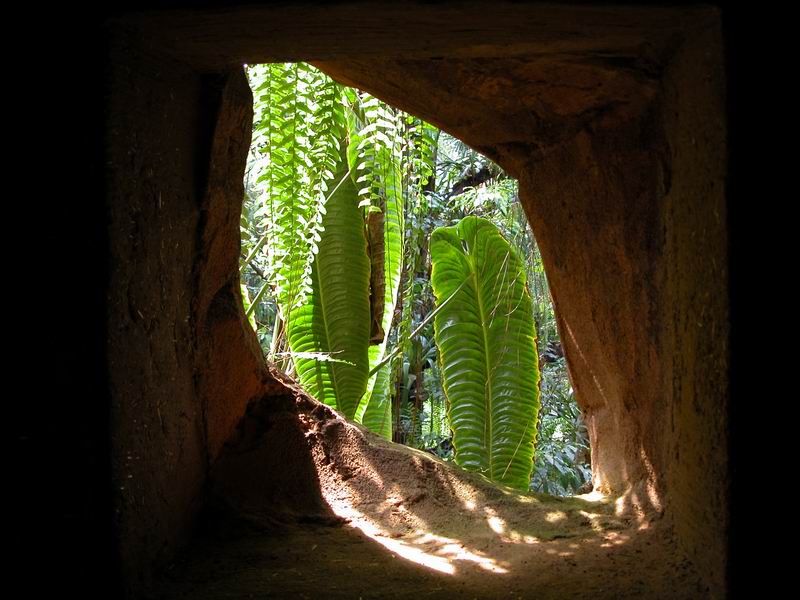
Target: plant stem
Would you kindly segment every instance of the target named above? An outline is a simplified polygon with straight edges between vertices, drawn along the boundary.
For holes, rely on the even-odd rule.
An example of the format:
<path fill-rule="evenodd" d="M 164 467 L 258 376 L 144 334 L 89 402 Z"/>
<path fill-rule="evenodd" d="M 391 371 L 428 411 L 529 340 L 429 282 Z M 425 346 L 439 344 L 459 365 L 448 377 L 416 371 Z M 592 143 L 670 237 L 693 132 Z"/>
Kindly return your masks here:
<path fill-rule="evenodd" d="M 409 336 L 409 340 L 414 339 L 420 332 L 435 316 L 464 286 L 468 282 L 465 279 L 454 292 L 426 317 L 423 321 Z M 386 356 L 369 372 L 368 376 L 371 376 L 376 373 L 379 369 L 402 351 L 403 345 L 399 343 L 394 350 Z"/>

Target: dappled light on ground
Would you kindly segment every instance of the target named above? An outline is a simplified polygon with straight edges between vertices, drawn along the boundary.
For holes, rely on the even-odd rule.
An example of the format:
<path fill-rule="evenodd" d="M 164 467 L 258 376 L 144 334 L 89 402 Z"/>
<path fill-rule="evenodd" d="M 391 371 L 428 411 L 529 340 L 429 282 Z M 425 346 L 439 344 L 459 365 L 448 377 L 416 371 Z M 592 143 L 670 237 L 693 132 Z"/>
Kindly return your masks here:
<path fill-rule="evenodd" d="M 365 535 L 401 558 L 445 574 L 454 575 L 458 573 L 456 565 L 460 561 L 473 563 L 485 571 L 501 574 L 509 571 L 500 565 L 493 559 L 478 552 L 471 551 L 459 540 L 438 535 L 419 529 L 401 539 L 382 529 L 361 513 L 351 507 L 344 505 L 332 506 L 336 515 L 349 520 L 349 526 L 358 529 Z"/>
<path fill-rule="evenodd" d="M 207 526 L 180 563 L 163 578 L 155 598 L 203 600 L 209 598 L 355 598 L 370 599 L 413 598 L 625 598 L 695 598 L 701 590 L 698 575 L 674 546 L 668 524 L 640 498 L 648 498 L 645 490 L 633 490 L 619 499 L 594 493 L 570 498 L 553 497 L 498 487 L 481 476 L 443 462 L 426 453 L 383 440 L 342 419 L 331 410 L 315 404 L 301 416 L 323 499 L 331 511 L 331 516 L 276 515 L 273 505 L 250 503 L 238 510 L 230 505 Z"/>

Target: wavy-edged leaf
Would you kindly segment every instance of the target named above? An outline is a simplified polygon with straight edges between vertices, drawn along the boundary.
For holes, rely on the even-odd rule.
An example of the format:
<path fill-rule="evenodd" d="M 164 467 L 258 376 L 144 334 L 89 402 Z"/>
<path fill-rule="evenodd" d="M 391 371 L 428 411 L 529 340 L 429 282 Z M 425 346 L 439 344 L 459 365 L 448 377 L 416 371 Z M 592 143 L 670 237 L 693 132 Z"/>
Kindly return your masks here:
<path fill-rule="evenodd" d="M 293 353 L 326 353 L 337 357 L 337 362 L 297 358 L 295 364 L 298 377 L 304 389 L 319 400 L 336 408 L 347 418 L 353 419 L 359 402 L 366 389 L 369 369 L 368 343 L 369 333 L 369 260 L 367 255 L 362 212 L 358 207 L 356 191 L 351 178 L 345 176 L 348 166 L 343 153 L 334 179 L 342 182 L 328 200 L 322 222 L 323 231 L 318 251 L 311 266 L 311 290 L 305 302 L 291 311 L 286 321 L 289 344 Z"/>
<path fill-rule="evenodd" d="M 514 251 L 491 222 L 471 215 L 452 227 L 437 228 L 431 236 L 432 286 L 438 303 L 456 293 L 450 302 L 434 318 L 435 337 L 439 352 L 443 386 L 448 402 L 448 413 L 453 433 L 456 462 L 466 469 L 482 473 L 491 480 L 522 490 L 528 489 L 532 469 L 539 403 L 538 386 L 539 372 L 531 301 L 525 285 L 525 272 Z"/>

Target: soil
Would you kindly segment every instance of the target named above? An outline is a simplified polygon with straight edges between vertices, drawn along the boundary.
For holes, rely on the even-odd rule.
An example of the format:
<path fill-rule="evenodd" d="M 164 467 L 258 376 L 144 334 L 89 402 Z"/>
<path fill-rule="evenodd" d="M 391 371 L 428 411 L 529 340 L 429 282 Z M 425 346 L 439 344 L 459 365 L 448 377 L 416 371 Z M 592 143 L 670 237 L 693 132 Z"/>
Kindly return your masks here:
<path fill-rule="evenodd" d="M 268 419 L 253 405 L 217 467 L 215 488 L 217 500 L 206 514 L 191 546 L 163 573 L 151 598 L 594 598 L 696 598 L 710 594 L 691 565 L 676 549 L 667 520 L 657 514 L 622 514 L 623 503 L 596 493 L 564 499 L 503 488 L 423 452 L 385 441 L 337 415 L 334 411 L 298 393 L 291 422 L 299 423 L 319 480 L 322 510 L 313 511 L 314 502 L 306 502 L 301 510 L 277 508 L 258 482 L 260 472 L 276 470 L 275 461 L 258 469 L 258 456 L 273 455 L 269 439 L 287 439 L 275 434 L 283 418 Z"/>

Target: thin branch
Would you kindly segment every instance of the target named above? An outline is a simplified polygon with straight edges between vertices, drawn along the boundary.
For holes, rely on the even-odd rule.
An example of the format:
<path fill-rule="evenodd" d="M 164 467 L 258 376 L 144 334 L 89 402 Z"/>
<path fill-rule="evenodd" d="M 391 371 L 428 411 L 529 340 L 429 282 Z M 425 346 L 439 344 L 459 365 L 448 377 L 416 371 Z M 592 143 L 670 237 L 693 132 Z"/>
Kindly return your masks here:
<path fill-rule="evenodd" d="M 434 318 L 437 313 L 447 305 L 450 301 L 464 286 L 469 279 L 465 279 L 452 294 L 426 317 L 422 322 L 408 337 L 409 340 L 414 339 L 429 322 Z M 393 351 L 371 369 L 367 376 L 370 377 L 375 374 L 378 370 L 401 352 L 403 348 L 403 344 L 398 344 Z"/>
<path fill-rule="evenodd" d="M 251 303 L 250 307 L 246 310 L 246 317 L 248 318 L 252 315 L 264 294 L 269 286 L 269 282 L 265 280 L 265 282 L 259 290 L 256 296 Z"/>
<path fill-rule="evenodd" d="M 487 163 L 475 172 L 469 172 L 452 186 L 447 196 L 452 197 L 459 195 L 465 190 L 470 187 L 476 187 L 492 179 L 496 174 L 492 168 L 491 164 Z"/>

